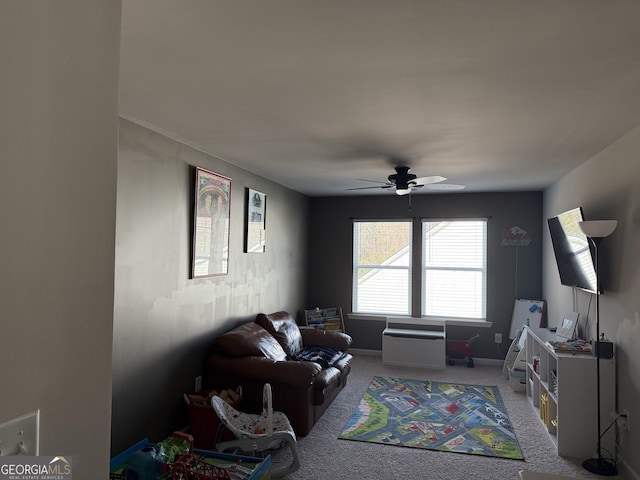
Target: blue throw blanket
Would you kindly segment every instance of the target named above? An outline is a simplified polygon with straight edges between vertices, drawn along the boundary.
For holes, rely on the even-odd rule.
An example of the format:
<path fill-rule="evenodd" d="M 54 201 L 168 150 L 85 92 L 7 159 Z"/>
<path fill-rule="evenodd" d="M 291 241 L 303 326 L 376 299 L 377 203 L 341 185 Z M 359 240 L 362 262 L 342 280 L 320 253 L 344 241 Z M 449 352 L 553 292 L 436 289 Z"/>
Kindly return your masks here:
<path fill-rule="evenodd" d="M 327 368 L 333 366 L 341 359 L 344 357 L 345 353 L 335 348 L 330 347 L 312 346 L 305 347 L 296 353 L 288 356 L 288 360 L 309 361 L 317 363 L 322 367 Z"/>

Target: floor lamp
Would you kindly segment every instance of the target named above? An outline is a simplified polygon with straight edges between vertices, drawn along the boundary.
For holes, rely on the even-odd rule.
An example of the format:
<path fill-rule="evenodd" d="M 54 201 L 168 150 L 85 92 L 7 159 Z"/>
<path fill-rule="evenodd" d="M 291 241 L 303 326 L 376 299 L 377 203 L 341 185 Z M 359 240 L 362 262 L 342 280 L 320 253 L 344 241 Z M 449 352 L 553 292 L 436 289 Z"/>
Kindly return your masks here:
<path fill-rule="evenodd" d="M 595 221 L 585 221 L 579 222 L 579 226 L 583 233 L 590 239 L 594 246 L 595 254 L 596 292 L 596 343 L 593 348 L 596 348 L 597 382 L 597 423 L 598 429 L 597 458 L 591 458 L 584 461 L 581 465 L 587 470 L 598 475 L 613 476 L 617 475 L 617 467 L 614 461 L 603 458 L 601 446 L 601 409 L 600 376 L 600 322 L 599 304 L 600 290 L 600 277 L 598 261 L 598 249 L 602 240 L 612 234 L 617 226 L 617 220 L 599 220 Z"/>

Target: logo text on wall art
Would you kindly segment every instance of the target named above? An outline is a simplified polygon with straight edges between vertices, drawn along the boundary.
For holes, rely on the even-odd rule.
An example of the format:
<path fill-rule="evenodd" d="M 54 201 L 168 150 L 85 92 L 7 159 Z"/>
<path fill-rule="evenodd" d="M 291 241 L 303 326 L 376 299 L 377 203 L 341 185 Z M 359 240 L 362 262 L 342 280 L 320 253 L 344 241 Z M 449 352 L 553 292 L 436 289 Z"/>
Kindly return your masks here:
<path fill-rule="evenodd" d="M 516 226 L 515 226 L 502 230 L 502 237 L 501 246 L 507 246 L 526 247 L 530 245 L 531 241 L 531 237 L 527 231 Z"/>

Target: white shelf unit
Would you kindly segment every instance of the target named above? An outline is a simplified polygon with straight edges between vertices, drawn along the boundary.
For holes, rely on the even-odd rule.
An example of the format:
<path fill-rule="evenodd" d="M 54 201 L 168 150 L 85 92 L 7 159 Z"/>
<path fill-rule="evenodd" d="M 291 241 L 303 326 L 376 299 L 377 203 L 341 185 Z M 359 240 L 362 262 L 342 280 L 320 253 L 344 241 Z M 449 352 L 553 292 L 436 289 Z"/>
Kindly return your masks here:
<path fill-rule="evenodd" d="M 597 429 L 597 358 L 590 354 L 579 354 L 557 353 L 546 342 L 550 340 L 556 340 L 556 336 L 547 330 L 539 329 L 528 329 L 526 341 L 526 394 L 554 442 L 559 455 L 584 459 L 596 456 L 598 436 Z M 603 432 L 612 420 L 610 414 L 615 408 L 615 360 L 600 358 L 601 430 Z M 615 425 L 602 437 L 601 447 L 614 454 Z M 543 397 L 546 397 L 548 406 L 545 410 Z M 534 361 L 539 358 L 537 368 L 534 370 Z"/>
<path fill-rule="evenodd" d="M 445 369 L 446 331 L 445 322 L 415 318 L 390 318 L 386 322 L 386 327 L 382 334 L 382 342 L 383 364 L 387 365 L 417 367 L 440 369 Z"/>

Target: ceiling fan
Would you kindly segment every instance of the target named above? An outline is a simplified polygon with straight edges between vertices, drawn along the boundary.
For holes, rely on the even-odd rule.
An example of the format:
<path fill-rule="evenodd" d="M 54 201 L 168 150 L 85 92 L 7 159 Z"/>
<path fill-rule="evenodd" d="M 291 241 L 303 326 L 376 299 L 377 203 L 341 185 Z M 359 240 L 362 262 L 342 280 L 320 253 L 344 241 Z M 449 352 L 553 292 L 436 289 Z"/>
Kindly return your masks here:
<path fill-rule="evenodd" d="M 387 182 L 382 182 L 371 180 L 360 180 L 381 183 L 384 185 L 350 188 L 346 190 L 358 190 L 378 188 L 386 189 L 395 187 L 395 191 L 397 195 L 406 195 L 411 193 L 413 189 L 421 188 L 428 185 L 430 189 L 439 190 L 457 190 L 466 188 L 462 185 L 445 184 L 441 183 L 447 179 L 441 176 L 436 176 L 418 177 L 414 173 L 409 173 L 410 167 L 404 166 L 395 166 L 396 173 L 389 175 Z"/>

